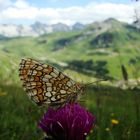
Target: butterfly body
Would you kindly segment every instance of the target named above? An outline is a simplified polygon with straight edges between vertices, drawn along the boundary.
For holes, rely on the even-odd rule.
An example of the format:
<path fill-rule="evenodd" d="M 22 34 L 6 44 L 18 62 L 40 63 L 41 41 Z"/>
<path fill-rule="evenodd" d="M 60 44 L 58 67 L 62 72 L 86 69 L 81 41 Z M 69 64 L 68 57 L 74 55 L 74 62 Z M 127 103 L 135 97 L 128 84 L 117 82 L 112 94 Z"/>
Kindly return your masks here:
<path fill-rule="evenodd" d="M 83 88 L 81 84 L 77 83 L 67 76 L 54 67 L 52 66 L 43 64 L 35 60 L 31 59 L 22 59 L 20 63 L 19 74 L 21 81 L 23 82 L 23 86 L 28 95 L 31 99 L 34 102 L 39 105 L 46 104 L 56 107 L 61 106 L 68 102 L 75 102 L 77 99 L 79 93 L 83 91 L 82 90 Z"/>

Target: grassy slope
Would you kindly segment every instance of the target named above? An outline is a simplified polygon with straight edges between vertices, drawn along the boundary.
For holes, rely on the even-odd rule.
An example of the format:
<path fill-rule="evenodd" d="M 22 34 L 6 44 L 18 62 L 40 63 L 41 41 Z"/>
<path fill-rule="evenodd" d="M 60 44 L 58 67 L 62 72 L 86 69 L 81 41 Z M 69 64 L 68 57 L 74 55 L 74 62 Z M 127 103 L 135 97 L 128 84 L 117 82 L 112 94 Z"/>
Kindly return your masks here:
<path fill-rule="evenodd" d="M 110 73 L 109 75 L 119 80 L 122 78 L 121 73 L 120 65 L 123 64 L 126 66 L 130 78 L 134 78 L 133 71 L 134 67 L 139 65 L 139 59 L 137 62 L 132 68 L 132 64 L 130 67 L 129 60 L 132 59 L 136 59 L 137 56 L 139 56 L 140 48 L 140 33 L 134 28 L 125 24 L 112 20 L 114 21 L 106 21 L 99 26 L 103 27 L 101 29 L 93 24 L 88 27 L 84 30 L 79 32 L 75 32 L 61 33 L 62 32 L 42 36 L 37 38 L 31 38 L 31 37 L 7 39 L 6 41 L 0 40 L 0 55 L 1 63 L 5 65 L 0 68 L 0 73 L 1 77 L 5 79 L 4 75 L 6 64 L 9 70 L 5 70 L 11 72 L 12 70 L 10 63 L 14 63 L 16 70 L 20 59 L 23 57 L 29 57 L 48 61 L 57 63 L 60 62 L 66 62 L 74 60 L 81 60 L 85 61 L 90 59 L 94 62 L 99 60 L 107 61 L 107 68 Z M 140 73 L 136 74 L 140 76 Z"/>

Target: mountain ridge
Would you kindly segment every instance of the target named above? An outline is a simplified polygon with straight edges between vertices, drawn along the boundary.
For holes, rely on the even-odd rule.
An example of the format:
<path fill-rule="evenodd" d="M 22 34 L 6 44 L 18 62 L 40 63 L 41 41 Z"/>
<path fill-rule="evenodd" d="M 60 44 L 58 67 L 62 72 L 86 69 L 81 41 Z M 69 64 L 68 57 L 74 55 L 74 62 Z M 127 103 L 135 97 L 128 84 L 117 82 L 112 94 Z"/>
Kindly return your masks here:
<path fill-rule="evenodd" d="M 84 28 L 85 27 L 84 25 L 80 23 L 76 23 L 70 26 L 67 25 L 62 23 L 53 24 L 49 25 L 42 23 L 38 21 L 37 20 L 34 24 L 28 25 L 24 25 L 8 24 L 0 24 L 0 35 L 2 35 L 6 37 L 15 37 L 22 36 L 20 37 L 25 36 L 39 36 L 45 34 L 56 32 L 66 32 L 74 30 L 80 30 Z"/>
<path fill-rule="evenodd" d="M 2 67 L 2 71 L 0 75 L 3 79 L 4 74 L 3 74 L 6 70 L 9 71 L 9 75 L 11 73 L 9 67 L 11 67 L 10 62 L 14 63 L 24 57 L 34 58 L 38 60 L 39 59 L 49 63 L 53 62 L 57 63 L 65 63 L 69 68 L 64 67 L 62 68 L 69 69 L 79 72 L 79 71 L 83 74 L 87 76 L 91 74 L 96 77 L 99 76 L 105 76 L 114 79 L 121 80 L 121 73 L 120 68 L 122 64 L 126 67 L 130 76 L 128 77 L 133 78 L 134 76 L 133 68 L 130 66 L 139 67 L 140 65 L 139 53 L 140 51 L 140 31 L 132 25 L 126 24 L 113 19 L 109 19 L 102 22 L 98 22 L 89 24 L 81 30 L 77 30 L 60 32 L 57 31 L 50 34 L 45 34 L 35 37 L 17 37 L 7 38 L 9 37 L 4 38 L 4 36 L 0 35 L 0 50 L 1 56 L 0 54 L 1 61 L 5 62 L 5 59 L 7 59 L 7 67 Z M 39 23 L 36 23 L 36 30 L 42 28 L 43 25 Z M 140 73 L 136 74 L 140 76 Z M 9 58 L 10 56 L 10 61 L 9 62 Z"/>
<path fill-rule="evenodd" d="M 29 25 L 25 25 L 19 24 L 21 25 L 11 24 L 0 24 L 0 35 L 2 35 L 6 37 L 10 37 L 27 36 L 34 36 L 34 37 L 55 32 L 64 32 L 75 31 L 84 30 L 85 28 L 89 28 L 91 30 L 97 30 L 97 32 L 102 29 L 106 30 L 112 26 L 116 25 L 118 26 L 122 26 L 122 24 L 127 25 L 127 23 L 124 23 L 117 20 L 113 18 L 110 18 L 100 22 L 95 22 L 88 24 L 83 24 L 79 22 L 75 23 L 76 24 L 70 25 L 70 26 L 63 23 L 52 24 L 50 25 L 37 21 L 33 24 Z"/>

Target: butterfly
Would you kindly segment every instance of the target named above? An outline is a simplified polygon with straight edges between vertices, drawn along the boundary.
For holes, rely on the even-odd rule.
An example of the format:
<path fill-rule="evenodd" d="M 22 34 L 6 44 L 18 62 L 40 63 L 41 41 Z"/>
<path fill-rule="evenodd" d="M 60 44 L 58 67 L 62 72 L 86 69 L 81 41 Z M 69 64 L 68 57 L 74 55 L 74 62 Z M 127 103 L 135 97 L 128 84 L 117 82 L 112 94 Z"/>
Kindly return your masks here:
<path fill-rule="evenodd" d="M 79 94 L 83 93 L 83 85 L 77 82 L 76 82 L 61 72 L 56 68 L 50 65 L 48 65 L 41 63 L 38 61 L 31 59 L 27 58 L 29 59 L 22 59 L 19 66 L 19 76 L 21 81 L 22 81 L 24 89 L 27 93 L 30 99 L 38 105 L 48 104 L 50 106 L 56 108 L 60 107 L 67 103 L 72 102 L 76 102 Z"/>

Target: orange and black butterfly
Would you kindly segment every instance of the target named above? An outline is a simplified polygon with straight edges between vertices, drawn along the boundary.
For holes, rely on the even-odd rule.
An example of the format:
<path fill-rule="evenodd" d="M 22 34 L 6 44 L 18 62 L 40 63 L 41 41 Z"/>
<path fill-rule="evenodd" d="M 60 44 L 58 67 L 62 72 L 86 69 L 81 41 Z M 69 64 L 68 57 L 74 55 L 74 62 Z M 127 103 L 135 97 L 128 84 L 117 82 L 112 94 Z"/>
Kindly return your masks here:
<path fill-rule="evenodd" d="M 62 106 L 68 102 L 76 102 L 77 100 L 78 95 L 82 93 L 83 91 L 83 85 L 78 83 L 78 82 L 73 81 L 73 80 L 61 72 L 56 68 L 52 66 L 43 64 L 35 60 L 31 59 L 22 59 L 20 63 L 19 71 L 19 75 L 22 82 L 23 82 L 23 86 L 28 95 L 30 99 L 38 105 L 48 104 L 50 106 L 57 108 L 61 106 Z"/>

